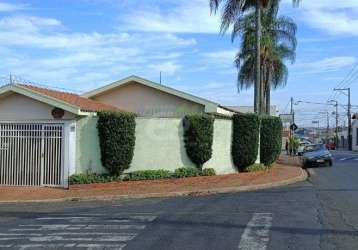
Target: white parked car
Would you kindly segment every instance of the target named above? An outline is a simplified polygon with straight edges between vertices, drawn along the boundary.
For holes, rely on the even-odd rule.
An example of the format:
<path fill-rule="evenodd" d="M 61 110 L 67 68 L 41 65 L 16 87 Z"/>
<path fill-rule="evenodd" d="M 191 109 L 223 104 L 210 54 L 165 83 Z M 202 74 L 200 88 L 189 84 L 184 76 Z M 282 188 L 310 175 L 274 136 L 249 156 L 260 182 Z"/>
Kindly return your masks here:
<path fill-rule="evenodd" d="M 305 147 L 311 144 L 310 142 L 304 141 L 305 142 L 300 142 L 297 152 L 298 155 L 301 156 L 303 155 Z"/>

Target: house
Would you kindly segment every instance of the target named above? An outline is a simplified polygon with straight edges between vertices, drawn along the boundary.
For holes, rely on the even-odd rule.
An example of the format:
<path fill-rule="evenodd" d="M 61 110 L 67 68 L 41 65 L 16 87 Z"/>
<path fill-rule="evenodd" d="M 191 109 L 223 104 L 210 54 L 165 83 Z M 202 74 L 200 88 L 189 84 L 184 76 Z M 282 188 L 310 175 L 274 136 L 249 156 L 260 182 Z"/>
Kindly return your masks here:
<path fill-rule="evenodd" d="M 237 112 L 244 113 L 254 113 L 254 107 L 252 106 L 228 106 L 226 107 Z M 273 105 L 271 105 L 270 108 L 270 115 L 274 116 L 278 116 L 278 111 L 277 106 Z"/>
<path fill-rule="evenodd" d="M 154 167 L 163 167 L 171 164 L 176 167 L 190 164 L 188 158 L 183 154 L 182 131 L 181 119 L 184 114 L 191 113 L 206 113 L 215 115 L 219 117 L 227 117 L 232 115 L 234 111 L 218 104 L 136 76 L 132 76 L 81 95 L 30 85 L 14 83 L 0 87 L 0 185 L 44 186 L 57 186 L 66 187 L 68 183 L 68 177 L 75 173 L 82 173 L 87 171 L 98 172 L 105 171 L 101 163 L 97 129 L 97 112 L 105 110 L 135 112 L 139 117 L 137 123 L 136 136 L 138 143 L 133 161 L 133 169 L 137 170 L 150 163 Z M 223 150 L 230 153 L 231 131 L 231 124 L 226 119 L 217 123 L 219 132 L 215 141 L 219 160 L 210 164 L 228 167 L 221 172 L 230 172 L 232 167 L 230 155 L 224 156 Z M 154 158 L 148 163 L 148 154 Z M 163 159 L 165 151 L 167 156 Z M 221 162 L 224 158 L 226 162 Z"/>
<path fill-rule="evenodd" d="M 232 115 L 235 111 L 235 110 L 222 106 L 219 104 L 160 84 L 135 76 L 132 76 L 99 88 L 84 94 L 83 96 L 90 99 L 117 107 L 121 109 L 135 113 L 140 116 L 159 117 L 174 117 L 181 116 L 188 113 L 205 113 L 217 115 Z"/>
<path fill-rule="evenodd" d="M 358 151 L 358 119 L 354 119 L 352 125 L 352 148 L 354 151 Z M 357 115 L 356 117 L 358 118 Z"/>

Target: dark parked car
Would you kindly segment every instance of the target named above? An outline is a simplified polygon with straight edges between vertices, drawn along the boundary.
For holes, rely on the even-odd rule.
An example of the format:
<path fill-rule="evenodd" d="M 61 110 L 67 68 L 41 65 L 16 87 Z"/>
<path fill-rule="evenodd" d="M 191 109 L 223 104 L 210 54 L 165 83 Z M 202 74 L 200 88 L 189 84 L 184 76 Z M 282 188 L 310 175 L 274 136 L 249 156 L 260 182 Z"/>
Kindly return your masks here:
<path fill-rule="evenodd" d="M 313 166 L 325 165 L 332 166 L 332 156 L 325 146 L 324 144 L 312 144 L 314 145 L 309 145 L 305 147 L 304 153 L 302 157 L 302 164 L 304 168 L 308 167 Z"/>

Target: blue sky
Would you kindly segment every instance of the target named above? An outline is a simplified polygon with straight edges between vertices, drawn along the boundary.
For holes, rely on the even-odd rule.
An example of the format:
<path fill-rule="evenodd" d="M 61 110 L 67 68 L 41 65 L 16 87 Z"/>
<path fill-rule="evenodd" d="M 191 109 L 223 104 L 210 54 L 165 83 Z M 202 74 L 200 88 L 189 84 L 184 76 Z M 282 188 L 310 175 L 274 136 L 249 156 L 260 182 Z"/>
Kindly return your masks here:
<path fill-rule="evenodd" d="M 233 64 L 233 58 L 239 46 L 231 43 L 229 36 L 218 35 L 219 25 L 218 17 L 210 15 L 208 0 L 122 0 L 118 1 L 102 0 L 47 0 L 0 2 L 0 76 L 7 76 L 10 72 L 18 77 L 41 84 L 79 91 L 85 91 L 130 75 L 135 74 L 155 81 L 159 81 L 159 72 L 163 71 L 163 83 L 170 86 L 219 102 L 224 105 L 252 105 L 252 90 L 237 92 L 236 83 L 237 71 Z M 335 97 L 341 102 L 347 102 L 344 95 L 332 95 L 332 90 L 349 72 L 357 62 L 358 44 L 358 0 L 341 0 L 338 7 L 335 0 L 303 0 L 300 8 L 293 8 L 289 0 L 283 0 L 281 14 L 290 16 L 296 21 L 299 29 L 296 64 L 289 66 L 290 72 L 287 86 L 274 92 L 272 96 L 272 103 L 278 105 L 280 112 L 287 112 L 287 104 L 291 95 L 297 100 L 324 102 Z M 311 120 L 323 118 L 324 114 L 317 114 L 318 111 L 332 111 L 325 106 L 301 104 L 296 107 L 300 125 L 310 124 Z M 350 84 L 353 94 L 353 104 L 358 97 L 357 82 Z"/>

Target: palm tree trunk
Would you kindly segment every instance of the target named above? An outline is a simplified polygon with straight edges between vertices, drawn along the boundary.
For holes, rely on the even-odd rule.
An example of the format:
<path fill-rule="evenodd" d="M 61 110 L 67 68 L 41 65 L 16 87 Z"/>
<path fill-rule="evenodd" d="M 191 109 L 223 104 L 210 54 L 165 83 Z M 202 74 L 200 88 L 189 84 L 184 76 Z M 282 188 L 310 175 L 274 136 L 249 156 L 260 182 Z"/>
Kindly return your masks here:
<path fill-rule="evenodd" d="M 265 98 L 266 104 L 266 109 L 265 113 L 268 115 L 272 114 L 271 113 L 271 82 L 271 73 L 269 69 L 266 73 L 267 77 L 266 82 L 266 94 Z"/>
<path fill-rule="evenodd" d="M 261 113 L 261 85 L 261 71 L 260 73 L 261 65 L 261 35 L 262 31 L 261 30 L 261 10 L 262 6 L 261 1 L 263 0 L 256 0 L 256 53 L 255 82 L 254 92 L 255 98 L 254 108 L 256 113 Z"/>
<path fill-rule="evenodd" d="M 266 72 L 267 70 L 265 66 L 265 61 L 261 58 L 262 65 L 261 66 L 261 70 L 260 75 L 261 73 L 260 89 L 261 97 L 260 101 L 261 107 L 260 114 L 265 114 L 266 112 L 266 101 L 265 103 L 266 97 L 266 77 L 264 77 L 268 74 Z"/>
<path fill-rule="evenodd" d="M 266 88 L 266 114 L 268 115 L 272 114 L 270 113 L 271 111 L 271 100 L 269 99 L 271 99 L 270 95 L 271 95 L 270 91 L 271 93 L 271 87 L 269 83 Z"/>

